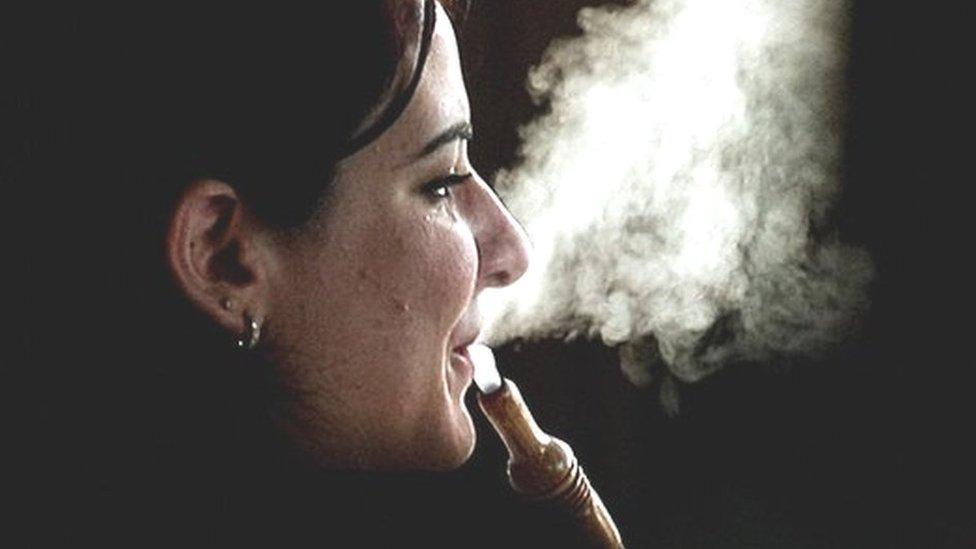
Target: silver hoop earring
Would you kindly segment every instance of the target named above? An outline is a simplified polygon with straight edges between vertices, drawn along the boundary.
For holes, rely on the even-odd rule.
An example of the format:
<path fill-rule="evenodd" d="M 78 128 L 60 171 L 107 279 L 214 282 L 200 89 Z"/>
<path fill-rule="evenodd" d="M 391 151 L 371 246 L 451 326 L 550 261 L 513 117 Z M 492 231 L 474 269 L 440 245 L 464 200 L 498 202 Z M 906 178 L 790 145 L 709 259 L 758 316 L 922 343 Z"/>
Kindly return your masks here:
<path fill-rule="evenodd" d="M 251 350 L 255 348 L 259 342 L 261 334 L 261 326 L 259 321 L 253 318 L 246 312 L 244 313 L 245 331 L 242 337 L 237 340 L 237 347 L 243 350 Z"/>

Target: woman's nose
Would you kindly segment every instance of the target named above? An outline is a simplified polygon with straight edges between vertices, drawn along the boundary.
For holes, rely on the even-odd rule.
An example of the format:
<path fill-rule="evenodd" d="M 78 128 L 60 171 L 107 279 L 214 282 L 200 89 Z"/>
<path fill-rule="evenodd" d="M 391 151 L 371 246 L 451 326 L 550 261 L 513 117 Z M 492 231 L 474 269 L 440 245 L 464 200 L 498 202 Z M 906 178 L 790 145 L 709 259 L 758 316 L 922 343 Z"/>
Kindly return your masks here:
<path fill-rule="evenodd" d="M 495 193 L 477 173 L 475 176 L 483 196 L 478 202 L 476 217 L 475 236 L 479 257 L 478 288 L 503 287 L 513 283 L 526 272 L 529 262 L 530 245 L 524 230 Z"/>

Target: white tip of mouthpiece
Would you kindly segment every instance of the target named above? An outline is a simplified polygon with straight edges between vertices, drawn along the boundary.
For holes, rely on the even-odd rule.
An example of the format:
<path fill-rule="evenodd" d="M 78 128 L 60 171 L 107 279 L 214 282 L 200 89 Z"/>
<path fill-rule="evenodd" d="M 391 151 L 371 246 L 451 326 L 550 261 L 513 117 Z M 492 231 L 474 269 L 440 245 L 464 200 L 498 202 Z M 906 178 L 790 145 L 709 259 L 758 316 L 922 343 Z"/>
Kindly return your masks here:
<path fill-rule="evenodd" d="M 501 378 L 496 366 L 495 358 L 491 349 L 485 345 L 481 344 L 471 344 L 467 350 L 474 369 L 474 381 L 481 392 L 486 394 L 491 393 L 497 390 L 501 387 Z"/>

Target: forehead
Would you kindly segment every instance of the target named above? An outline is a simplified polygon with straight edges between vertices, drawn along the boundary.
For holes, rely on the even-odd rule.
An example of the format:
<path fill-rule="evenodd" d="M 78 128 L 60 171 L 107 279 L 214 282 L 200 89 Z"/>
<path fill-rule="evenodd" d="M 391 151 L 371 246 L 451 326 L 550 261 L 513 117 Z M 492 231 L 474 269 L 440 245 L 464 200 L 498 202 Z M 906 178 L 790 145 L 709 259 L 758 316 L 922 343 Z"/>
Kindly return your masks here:
<path fill-rule="evenodd" d="M 372 160 L 391 165 L 400 165 L 419 152 L 428 141 L 453 124 L 469 120 L 469 104 L 463 80 L 455 35 L 448 16 L 439 3 L 435 2 L 437 11 L 436 22 L 427 59 L 417 89 L 401 116 L 375 141 L 362 152 L 370 156 L 379 156 Z"/>

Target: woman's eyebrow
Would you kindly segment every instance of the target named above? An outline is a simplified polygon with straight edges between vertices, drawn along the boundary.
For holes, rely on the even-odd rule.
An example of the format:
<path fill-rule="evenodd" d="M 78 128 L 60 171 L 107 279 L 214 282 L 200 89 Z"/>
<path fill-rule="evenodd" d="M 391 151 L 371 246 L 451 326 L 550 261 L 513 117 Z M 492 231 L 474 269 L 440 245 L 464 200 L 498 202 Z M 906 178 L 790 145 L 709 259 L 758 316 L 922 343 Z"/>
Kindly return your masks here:
<path fill-rule="evenodd" d="M 417 156 L 418 159 L 430 154 L 444 145 L 459 139 L 468 140 L 472 139 L 473 135 L 473 129 L 470 122 L 462 121 L 451 126 L 427 143 Z"/>

